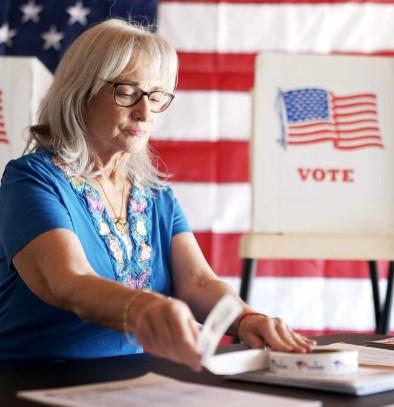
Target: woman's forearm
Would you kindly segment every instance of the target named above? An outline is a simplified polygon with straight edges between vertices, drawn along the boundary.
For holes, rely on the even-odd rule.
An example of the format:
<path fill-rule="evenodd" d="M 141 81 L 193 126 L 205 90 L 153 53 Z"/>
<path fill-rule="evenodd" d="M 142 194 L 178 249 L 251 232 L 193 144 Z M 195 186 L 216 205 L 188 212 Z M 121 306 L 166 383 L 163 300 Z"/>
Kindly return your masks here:
<path fill-rule="evenodd" d="M 199 285 L 197 284 L 192 294 L 188 303 L 198 321 L 203 323 L 210 311 L 221 298 L 226 294 L 230 294 L 237 296 L 232 287 L 219 279 L 213 278 L 200 283 Z M 238 317 L 228 330 L 228 334 L 235 336 L 237 335 Z M 240 302 L 244 308 L 243 312 L 251 312 L 254 310 L 239 298 Z"/>

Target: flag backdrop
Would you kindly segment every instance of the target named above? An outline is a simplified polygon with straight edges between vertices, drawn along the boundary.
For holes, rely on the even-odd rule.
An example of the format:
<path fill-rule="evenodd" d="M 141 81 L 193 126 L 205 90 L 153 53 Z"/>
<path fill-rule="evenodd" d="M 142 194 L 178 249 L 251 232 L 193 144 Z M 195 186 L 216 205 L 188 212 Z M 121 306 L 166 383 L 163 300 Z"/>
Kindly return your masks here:
<path fill-rule="evenodd" d="M 192 1 L 106 0 L 1 0 L 0 5 L 0 53 L 10 55 L 37 55 L 52 71 L 56 66 L 59 57 L 71 40 L 91 24 L 110 16 L 130 18 L 145 23 L 157 22 L 158 29 L 178 50 L 180 58 L 179 85 L 174 105 L 161 116 L 151 144 L 159 153 L 169 172 L 173 174 L 174 189 L 183 206 L 198 240 L 210 264 L 220 276 L 238 290 L 241 263 L 238 257 L 239 237 L 251 227 L 250 189 L 248 167 L 248 142 L 251 132 L 251 91 L 254 81 L 254 59 L 259 51 L 278 51 L 294 53 L 352 53 L 394 55 L 394 1 L 343 1 L 321 2 L 317 0 L 302 2 L 251 0 L 196 0 Z M 261 311 L 283 317 L 295 328 L 308 333 L 343 331 L 367 331 L 373 329 L 373 312 L 367 264 L 363 262 L 309 261 L 264 261 L 259 264 L 251 300 L 252 304 Z M 7 134 L 9 139 L 20 136 Z"/>

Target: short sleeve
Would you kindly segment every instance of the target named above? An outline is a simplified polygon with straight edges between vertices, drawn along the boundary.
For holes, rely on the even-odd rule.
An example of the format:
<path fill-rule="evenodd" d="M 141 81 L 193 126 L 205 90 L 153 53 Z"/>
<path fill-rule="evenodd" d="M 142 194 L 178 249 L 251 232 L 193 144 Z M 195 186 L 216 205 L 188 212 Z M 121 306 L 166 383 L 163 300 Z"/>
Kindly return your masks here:
<path fill-rule="evenodd" d="M 184 213 L 177 199 L 174 196 L 174 204 L 173 221 L 172 236 L 174 236 L 177 234 L 184 232 L 189 232 L 192 230 L 191 229 L 186 218 Z"/>
<path fill-rule="evenodd" d="M 10 265 L 13 257 L 29 242 L 41 234 L 52 229 L 61 228 L 73 230 L 71 219 L 58 191 L 55 179 L 51 174 L 49 166 L 43 162 L 34 162 L 23 158 L 9 162 L 5 170 L 0 187 L 0 243 Z"/>

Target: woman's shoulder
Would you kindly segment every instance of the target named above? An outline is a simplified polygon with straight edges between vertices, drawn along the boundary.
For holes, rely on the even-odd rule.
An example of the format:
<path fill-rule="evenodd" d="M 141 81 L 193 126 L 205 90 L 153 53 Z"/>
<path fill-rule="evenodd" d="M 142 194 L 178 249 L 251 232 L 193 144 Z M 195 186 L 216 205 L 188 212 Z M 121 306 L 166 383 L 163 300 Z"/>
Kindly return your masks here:
<path fill-rule="evenodd" d="M 157 188 L 151 188 L 150 190 L 150 194 L 153 198 L 159 202 L 162 201 L 172 201 L 176 200 L 174 192 L 171 186 L 169 185 L 164 185 L 166 186 L 161 186 Z"/>
<path fill-rule="evenodd" d="M 167 185 L 153 190 L 151 195 L 152 197 L 153 205 L 157 208 L 159 212 L 169 213 L 173 213 L 179 207 L 179 203 L 176 194 L 171 186 Z"/>
<path fill-rule="evenodd" d="M 20 157 L 12 160 L 7 163 L 6 168 L 23 168 L 27 167 L 32 168 L 38 167 L 43 165 L 47 165 L 50 160 L 50 153 L 45 150 L 39 150 L 41 151 L 34 152 L 20 156 Z"/>
<path fill-rule="evenodd" d="M 55 171 L 52 161 L 52 155 L 49 151 L 45 150 L 42 150 L 35 152 L 24 155 L 16 159 L 11 160 L 6 166 L 3 175 L 3 180 L 11 179 L 25 175 L 29 177 L 49 178 L 53 178 Z"/>

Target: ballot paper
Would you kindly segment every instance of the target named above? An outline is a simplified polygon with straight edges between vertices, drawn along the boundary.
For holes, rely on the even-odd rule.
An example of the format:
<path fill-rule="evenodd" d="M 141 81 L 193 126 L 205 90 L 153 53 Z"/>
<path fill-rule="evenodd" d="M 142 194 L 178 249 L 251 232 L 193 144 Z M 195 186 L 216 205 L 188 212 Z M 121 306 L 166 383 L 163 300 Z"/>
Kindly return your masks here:
<path fill-rule="evenodd" d="M 358 395 L 366 395 L 394 389 L 394 359 L 392 351 L 380 349 L 373 349 L 362 346 L 354 345 L 343 343 L 336 343 L 318 347 L 323 349 L 357 350 L 359 355 L 359 367 L 357 371 L 351 374 L 343 375 L 304 377 L 302 375 L 290 377 L 284 375 L 271 373 L 266 363 L 260 370 L 248 371 L 234 375 L 228 375 L 226 379 L 231 379 L 269 384 L 316 389 Z M 231 364 L 231 352 L 229 352 L 227 361 L 222 359 L 220 362 L 220 370 L 225 371 L 224 365 Z M 250 365 L 253 365 L 252 357 L 245 357 Z M 242 359 L 242 355 L 238 355 L 238 359 Z M 210 363 L 215 365 L 213 358 Z"/>
<path fill-rule="evenodd" d="M 360 396 L 372 394 L 390 390 L 394 390 L 394 373 L 383 369 L 376 369 L 360 367 L 357 372 L 349 375 L 337 376 L 295 377 L 297 376 L 289 377 L 269 372 L 268 370 L 264 370 L 244 373 L 227 377 L 229 379 L 251 382 L 296 387 L 315 389 L 335 392 L 356 395 Z"/>
<path fill-rule="evenodd" d="M 365 346 L 369 346 L 379 348 L 391 350 L 394 350 L 394 337 L 389 337 L 384 339 L 378 340 L 373 340 L 365 341 L 364 344 Z"/>
<path fill-rule="evenodd" d="M 344 343 L 334 343 L 326 346 L 326 348 L 330 348 L 334 347 L 338 349 L 351 350 L 357 350 L 359 354 L 359 362 L 360 366 L 372 367 L 379 367 L 390 368 L 394 371 L 394 352 L 391 350 L 356 345 Z"/>
<path fill-rule="evenodd" d="M 318 372 L 314 375 L 304 375 L 301 368 L 299 374 L 290 376 L 279 372 L 274 373 L 269 370 L 269 361 L 270 350 L 258 349 L 253 349 L 214 355 L 214 351 L 218 342 L 218 337 L 224 334 L 231 322 L 230 314 L 234 319 L 240 314 L 237 310 L 237 300 L 230 296 L 225 296 L 215 307 L 211 312 L 202 330 L 203 341 L 200 348 L 203 353 L 203 365 L 214 374 L 225 375 L 227 379 L 231 379 L 280 385 L 317 389 L 357 395 L 365 395 L 394 389 L 394 370 L 381 369 L 382 366 L 394 366 L 393 352 L 340 343 L 318 347 L 319 350 L 334 349 L 346 351 L 359 351 L 359 363 L 369 367 L 357 367 L 357 360 L 352 372 L 344 374 L 333 374 L 329 371 L 322 375 Z M 309 355 L 300 355 L 301 360 Z M 214 342 L 209 343 L 212 337 Z"/>
<path fill-rule="evenodd" d="M 51 405 L 70 407 L 138 407 L 142 406 L 157 407 L 200 407 L 204 405 L 222 405 L 228 407 L 321 407 L 321 401 L 313 401 L 273 396 L 250 392 L 241 391 L 187 383 L 152 373 L 149 373 L 141 377 L 134 379 L 106 383 L 65 388 L 18 392 L 19 397 Z"/>

